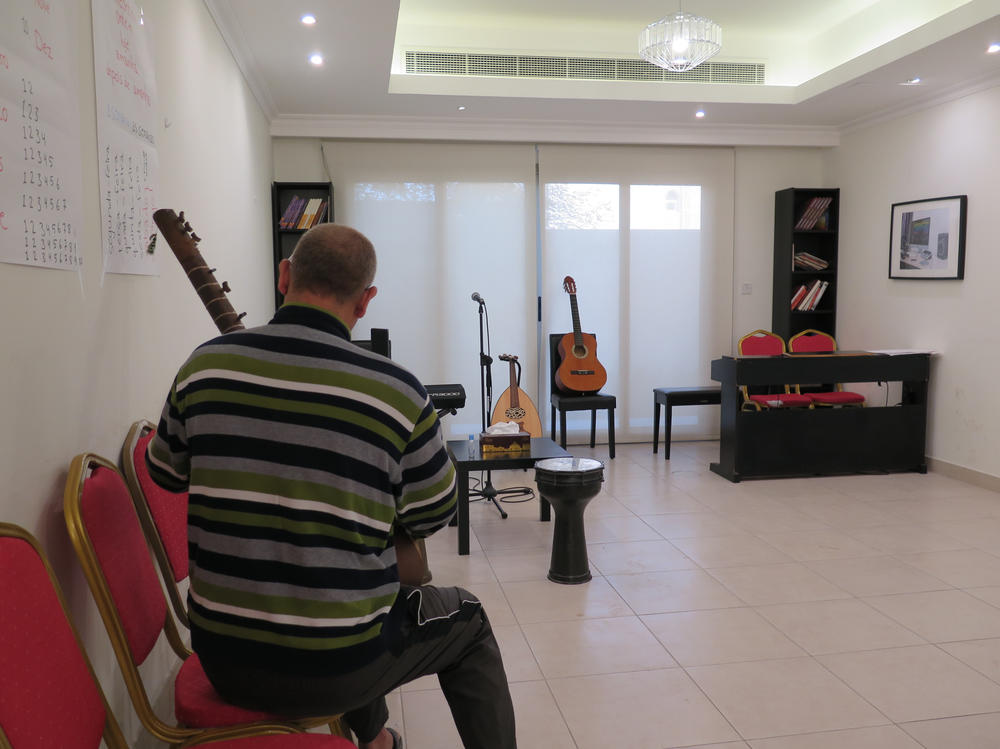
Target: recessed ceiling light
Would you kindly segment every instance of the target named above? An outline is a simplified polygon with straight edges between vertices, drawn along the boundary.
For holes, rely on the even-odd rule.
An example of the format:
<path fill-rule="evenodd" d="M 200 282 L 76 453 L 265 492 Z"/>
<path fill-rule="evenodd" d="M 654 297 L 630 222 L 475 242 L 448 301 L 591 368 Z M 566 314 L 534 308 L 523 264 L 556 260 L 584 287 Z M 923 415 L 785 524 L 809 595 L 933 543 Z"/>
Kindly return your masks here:
<path fill-rule="evenodd" d="M 993 54 L 1000 53 L 1000 43 L 993 43 L 988 46 L 987 53 Z"/>
<path fill-rule="evenodd" d="M 695 117 L 701 119 L 699 118 L 704 118 L 706 115 L 705 111 L 701 109 L 700 109 L 695 112 Z"/>
<path fill-rule="evenodd" d="M 901 83 L 900 85 L 917 85 L 921 83 L 921 77 L 914 77 Z"/>
<path fill-rule="evenodd" d="M 324 60 L 322 55 L 318 53 L 313 53 L 309 58 L 309 60 L 313 65 L 318 66 L 322 65 Z"/>
<path fill-rule="evenodd" d="M 466 110 L 466 106 L 464 105 L 459 105 L 457 108 L 458 111 L 464 111 Z"/>
<path fill-rule="evenodd" d="M 307 25 L 314 25 L 316 22 L 316 17 L 311 14 L 305 14 L 300 19 L 302 24 Z"/>

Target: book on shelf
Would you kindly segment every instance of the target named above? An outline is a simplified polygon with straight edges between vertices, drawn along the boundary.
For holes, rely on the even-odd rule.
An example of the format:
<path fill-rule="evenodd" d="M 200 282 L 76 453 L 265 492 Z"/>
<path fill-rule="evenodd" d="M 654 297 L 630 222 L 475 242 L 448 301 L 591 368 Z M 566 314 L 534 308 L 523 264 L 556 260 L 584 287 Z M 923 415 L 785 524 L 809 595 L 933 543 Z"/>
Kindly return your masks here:
<path fill-rule="evenodd" d="M 799 252 L 793 254 L 793 269 L 826 270 L 829 266 L 829 262 L 807 252 Z"/>
<path fill-rule="evenodd" d="M 798 311 L 809 311 L 812 301 L 821 285 L 821 281 L 817 280 L 809 284 L 807 293 L 800 302 L 797 308 Z"/>
<path fill-rule="evenodd" d="M 816 310 L 819 302 L 822 297 L 828 286 L 828 281 L 823 281 L 819 289 L 811 303 L 810 310 Z"/>
<path fill-rule="evenodd" d="M 324 199 L 317 210 L 310 227 L 311 228 L 325 221 L 327 207 L 329 202 L 325 199 Z"/>
<path fill-rule="evenodd" d="M 797 230 L 813 230 L 820 218 L 828 208 L 832 202 L 832 197 L 815 197 L 810 200 L 799 219 L 794 228 Z"/>
<path fill-rule="evenodd" d="M 296 228 L 301 229 L 306 229 L 310 228 L 315 217 L 317 211 L 322 200 L 321 198 L 310 198 L 302 212 L 302 214 Z"/>
<path fill-rule="evenodd" d="M 830 282 L 817 280 L 810 284 L 807 291 L 795 309 L 799 311 L 812 311 L 816 309 L 819 301 Z"/>
<path fill-rule="evenodd" d="M 303 203 L 303 199 L 296 195 L 294 195 L 288 204 L 279 222 L 279 228 L 285 229 L 294 227 L 298 220 Z"/>
<path fill-rule="evenodd" d="M 792 297 L 790 306 L 791 310 L 795 310 L 806 294 L 808 289 L 806 285 L 800 285 L 794 293 Z"/>

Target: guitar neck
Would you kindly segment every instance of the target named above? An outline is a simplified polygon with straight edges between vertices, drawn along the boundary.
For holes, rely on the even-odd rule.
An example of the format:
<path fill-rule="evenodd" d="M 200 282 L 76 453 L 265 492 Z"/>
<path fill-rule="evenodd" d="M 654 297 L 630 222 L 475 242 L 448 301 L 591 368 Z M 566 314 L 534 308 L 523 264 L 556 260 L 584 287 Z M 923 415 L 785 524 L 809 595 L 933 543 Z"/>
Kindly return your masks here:
<path fill-rule="evenodd" d="M 573 325 L 574 337 L 574 342 L 576 346 L 582 346 L 583 342 L 576 293 L 570 293 L 570 302 Z"/>

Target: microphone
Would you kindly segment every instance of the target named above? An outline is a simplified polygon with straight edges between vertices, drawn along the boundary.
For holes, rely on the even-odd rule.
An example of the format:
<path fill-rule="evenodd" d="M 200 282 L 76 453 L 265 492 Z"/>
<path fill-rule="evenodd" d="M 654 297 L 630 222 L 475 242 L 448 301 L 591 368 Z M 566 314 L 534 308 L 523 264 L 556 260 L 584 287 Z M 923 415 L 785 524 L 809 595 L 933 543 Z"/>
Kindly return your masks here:
<path fill-rule="evenodd" d="M 485 302 L 478 292 L 473 292 L 471 296 L 471 300 L 475 301 L 481 305 L 485 305 Z"/>

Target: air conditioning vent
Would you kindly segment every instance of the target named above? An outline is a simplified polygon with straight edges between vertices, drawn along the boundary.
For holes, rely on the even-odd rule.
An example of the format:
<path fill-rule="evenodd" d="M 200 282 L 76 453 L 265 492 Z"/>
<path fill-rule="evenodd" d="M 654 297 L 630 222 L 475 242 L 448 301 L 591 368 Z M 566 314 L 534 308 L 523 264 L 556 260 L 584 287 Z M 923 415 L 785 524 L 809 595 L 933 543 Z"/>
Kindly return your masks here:
<path fill-rule="evenodd" d="M 763 85 L 765 81 L 765 65 L 761 63 L 744 63 L 707 61 L 690 71 L 681 73 L 664 70 L 640 59 L 591 58 L 450 52 L 405 51 L 405 72 L 409 74 L 533 78 L 556 78 L 598 80 L 669 81 L 731 84 L 729 85 Z"/>

